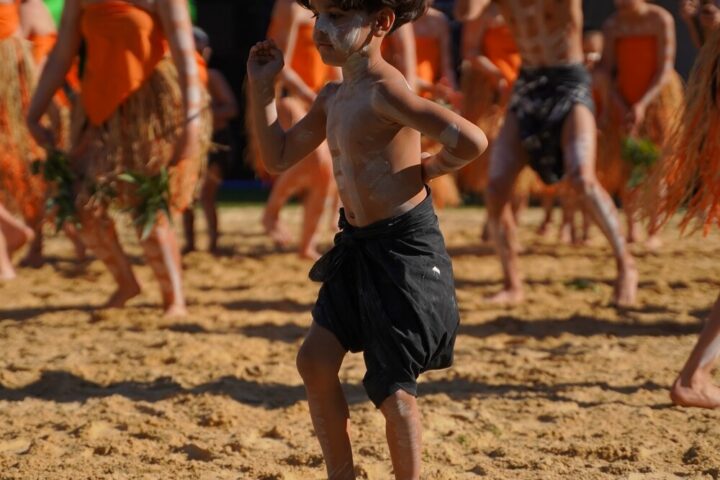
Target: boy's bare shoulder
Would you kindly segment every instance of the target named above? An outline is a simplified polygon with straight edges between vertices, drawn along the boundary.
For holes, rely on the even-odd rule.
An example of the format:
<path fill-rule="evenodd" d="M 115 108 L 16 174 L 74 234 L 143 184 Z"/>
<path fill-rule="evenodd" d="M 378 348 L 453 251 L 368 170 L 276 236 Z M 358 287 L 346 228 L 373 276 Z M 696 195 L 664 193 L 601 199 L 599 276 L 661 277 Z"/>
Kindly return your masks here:
<path fill-rule="evenodd" d="M 332 81 L 327 83 L 322 87 L 318 93 L 314 103 L 320 105 L 324 110 L 328 103 L 334 98 L 342 83 L 339 81 Z"/>
<path fill-rule="evenodd" d="M 416 96 L 407 82 L 404 76 L 399 72 L 393 69 L 393 71 L 379 78 L 372 85 L 369 97 L 371 106 L 375 112 L 389 119 L 393 119 L 397 117 L 398 112 L 405 110 L 408 103 L 409 98 Z"/>

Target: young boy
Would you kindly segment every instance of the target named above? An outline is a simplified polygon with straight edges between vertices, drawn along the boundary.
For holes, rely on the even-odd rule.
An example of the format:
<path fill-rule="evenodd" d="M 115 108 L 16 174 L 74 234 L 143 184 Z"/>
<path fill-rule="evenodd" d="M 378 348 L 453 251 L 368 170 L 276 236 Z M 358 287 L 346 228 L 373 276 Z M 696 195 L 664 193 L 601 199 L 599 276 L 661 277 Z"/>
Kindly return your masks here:
<path fill-rule="evenodd" d="M 327 139 L 333 158 L 334 172 L 344 207 L 334 248 L 314 265 L 309 277 L 323 283 L 313 314 L 314 321 L 296 360 L 307 391 L 311 416 L 326 462 L 329 479 L 355 478 L 348 428 L 349 411 L 337 374 L 347 351 L 363 351 L 367 370 L 363 383 L 370 398 L 385 416 L 387 438 L 396 479 L 418 479 L 420 474 L 420 421 L 415 397 L 417 376 L 424 371 L 449 367 L 459 320 L 451 266 L 425 184 L 431 179 L 457 169 L 480 155 L 488 143 L 483 131 L 451 111 L 412 93 L 402 75 L 382 58 L 380 48 L 385 35 L 425 13 L 426 0 L 298 0 L 317 15 L 314 38 L 325 63 L 343 67 L 343 83 L 331 83 L 321 90 L 306 116 L 285 133 L 278 124 L 273 85 L 283 66 L 282 52 L 269 40 L 252 47 L 248 63 L 248 76 L 255 130 L 269 172 L 285 171 Z M 444 145 L 442 152 L 421 161 L 420 140 L 421 133 Z"/>

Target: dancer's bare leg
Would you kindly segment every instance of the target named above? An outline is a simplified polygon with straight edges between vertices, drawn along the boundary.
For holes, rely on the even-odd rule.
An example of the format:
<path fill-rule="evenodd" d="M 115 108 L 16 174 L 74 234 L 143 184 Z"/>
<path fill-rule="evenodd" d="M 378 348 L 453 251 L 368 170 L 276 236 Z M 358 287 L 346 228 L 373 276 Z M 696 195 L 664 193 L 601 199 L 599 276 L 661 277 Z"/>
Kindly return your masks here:
<path fill-rule="evenodd" d="M 313 322 L 300 350 L 297 357 L 297 367 L 305 385 L 312 422 L 322 450 L 329 480 L 355 480 L 353 460 L 349 434 L 349 409 L 337 375 L 346 352 L 334 335 L 326 329 Z"/>
<path fill-rule="evenodd" d="M 552 215 L 554 207 L 554 203 L 555 199 L 554 195 L 548 193 L 544 193 L 542 197 L 542 201 L 541 206 L 544 213 L 544 217 L 536 232 L 539 236 L 545 236 L 552 221 Z"/>
<path fill-rule="evenodd" d="M 85 208 L 79 211 L 81 224 L 80 237 L 83 242 L 105 265 L 115 280 L 118 286 L 116 291 L 107 302 L 105 306 L 109 308 L 115 308 L 124 306 L 126 302 L 140 293 L 140 287 L 132 270 L 130 261 L 121 247 L 115 228 L 114 223 L 104 208 L 91 209 Z"/>
<path fill-rule="evenodd" d="M 634 261 L 621 235 L 617 210 L 611 198 L 598 182 L 595 172 L 596 130 L 594 115 L 583 105 L 576 105 L 568 116 L 563 129 L 563 152 L 566 164 L 567 175 L 575 192 L 580 195 L 586 208 L 610 243 L 616 262 L 618 273 L 613 300 L 618 306 L 628 306 L 635 303 L 637 291 L 638 273 Z"/>
<path fill-rule="evenodd" d="M 379 406 L 386 420 L 386 434 L 396 480 L 419 480 L 421 463 L 421 423 L 416 398 L 406 392 L 400 390 L 389 397 Z"/>
<path fill-rule="evenodd" d="M 635 216 L 635 212 L 633 208 L 633 204 L 628 195 L 623 195 L 622 205 L 626 218 L 627 231 L 626 235 L 627 243 L 630 244 L 638 242 L 639 232 L 638 225 Z"/>
<path fill-rule="evenodd" d="M 520 303 L 524 298 L 522 283 L 519 267 L 517 231 L 510 204 L 515 182 L 526 161 L 525 152 L 521 149 L 518 125 L 515 115 L 509 112 L 501 130 L 495 142 L 490 162 L 489 181 L 486 195 L 489 227 L 503 268 L 504 282 L 503 290 L 489 299 L 495 303 Z"/>
<path fill-rule="evenodd" d="M 209 243 L 208 250 L 215 255 L 218 251 L 218 241 L 219 235 L 217 205 L 217 193 L 222 180 L 220 167 L 216 164 L 210 164 L 208 174 L 201 191 L 201 196 L 200 200 L 206 220 L 209 239 Z"/>
<path fill-rule="evenodd" d="M 33 225 L 33 239 L 30 243 L 25 257 L 21 260 L 20 265 L 27 268 L 39 268 L 43 266 L 45 262 L 42 252 L 43 250 L 43 244 L 42 221 L 38 225 Z"/>
<path fill-rule="evenodd" d="M 292 241 L 292 236 L 285 226 L 280 222 L 280 211 L 290 198 L 299 191 L 301 187 L 298 183 L 298 178 L 293 175 L 293 167 L 278 177 L 273 186 L 264 211 L 262 219 L 262 223 L 265 230 L 277 246 L 282 247 L 287 247 Z"/>
<path fill-rule="evenodd" d="M 182 270 L 180 253 L 175 234 L 166 215 L 159 214 L 154 227 L 148 238 L 140 242 L 144 251 L 147 262 L 153 271 L 160 287 L 164 309 L 167 316 L 184 316 L 187 312 L 182 283 Z M 138 232 L 139 237 L 141 232 Z"/>
<path fill-rule="evenodd" d="M 317 249 L 317 241 L 318 229 L 322 215 L 324 211 L 329 190 L 328 185 L 321 185 L 319 183 L 309 189 L 303 200 L 304 208 L 304 215 L 302 231 L 299 249 L 299 253 L 300 257 L 312 260 L 316 260 L 320 258 L 320 254 Z M 332 181 L 331 177 L 324 182 Z"/>
<path fill-rule="evenodd" d="M 560 201 L 562 212 L 562 221 L 558 233 L 559 241 L 567 245 L 576 243 L 577 239 L 577 233 L 574 220 L 575 218 L 575 208 L 573 202 L 572 196 L 568 194 L 561 195 Z"/>
<path fill-rule="evenodd" d="M 720 388 L 712 383 L 712 371 L 720 352 L 720 297 L 718 297 L 712 309 L 708 320 L 695 346 L 678 377 L 674 383 L 670 395 L 673 402 L 678 405 L 687 407 L 720 408 Z"/>
<path fill-rule="evenodd" d="M 80 238 L 80 236 L 76 227 L 74 224 L 68 222 L 63 226 L 63 230 L 66 235 L 73 245 L 77 261 L 83 262 L 87 260 L 86 247 Z"/>
<path fill-rule="evenodd" d="M 0 230 L 0 281 L 7 281 L 15 279 L 17 275 L 13 266 L 12 263 L 6 239 L 1 229 Z"/>
<path fill-rule="evenodd" d="M 182 214 L 182 218 L 184 238 L 184 245 L 181 251 L 182 255 L 195 251 L 195 217 L 194 204 L 191 204 Z"/>
<path fill-rule="evenodd" d="M 33 229 L 28 226 L 21 220 L 12 214 L 0 203 L 0 229 L 5 238 L 8 251 L 10 256 L 27 243 L 33 241 L 35 235 Z"/>

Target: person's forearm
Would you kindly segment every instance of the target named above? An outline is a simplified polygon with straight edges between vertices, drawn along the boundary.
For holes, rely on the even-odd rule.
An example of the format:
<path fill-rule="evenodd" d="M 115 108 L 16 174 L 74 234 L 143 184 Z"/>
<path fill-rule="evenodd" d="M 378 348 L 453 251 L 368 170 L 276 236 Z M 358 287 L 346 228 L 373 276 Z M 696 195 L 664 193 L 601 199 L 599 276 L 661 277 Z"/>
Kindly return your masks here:
<path fill-rule="evenodd" d="M 460 169 L 480 156 L 486 150 L 488 143 L 487 137 L 481 130 L 468 122 L 468 125 L 450 125 L 442 134 L 440 140 L 444 147 L 440 152 L 427 160 L 424 165 L 425 179 L 432 179 Z"/>
<path fill-rule="evenodd" d="M 253 85 L 249 83 L 251 107 L 253 130 L 258 140 L 262 160 L 269 173 L 275 174 L 280 173 L 288 168 L 284 161 L 285 133 L 279 123 L 273 85 Z"/>
<path fill-rule="evenodd" d="M 55 94 L 64 84 L 67 73 L 71 67 L 73 59 L 71 55 L 63 55 L 58 50 L 54 50 L 48 57 L 41 74 L 35 91 L 33 95 L 27 116 L 29 121 L 37 122 L 48 109 Z"/>
<path fill-rule="evenodd" d="M 654 77 L 648 89 L 641 99 L 637 102 L 646 108 L 657 98 L 665 84 L 669 79 L 672 69 L 666 67 Z"/>

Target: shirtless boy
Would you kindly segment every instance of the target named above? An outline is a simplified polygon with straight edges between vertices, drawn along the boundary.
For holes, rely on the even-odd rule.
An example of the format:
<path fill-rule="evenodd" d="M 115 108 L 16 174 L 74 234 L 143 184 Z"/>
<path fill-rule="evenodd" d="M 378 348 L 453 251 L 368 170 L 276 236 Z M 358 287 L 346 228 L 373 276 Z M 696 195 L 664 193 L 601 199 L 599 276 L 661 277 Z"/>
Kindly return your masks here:
<path fill-rule="evenodd" d="M 452 351 L 459 320 L 454 291 L 452 269 L 425 184 L 428 180 L 457 169 L 480 155 L 488 144 L 484 134 L 474 125 L 449 110 L 412 93 L 401 73 L 384 61 L 380 51 L 383 38 L 397 27 L 413 20 L 426 11 L 425 0 L 348 1 L 344 0 L 301 0 L 316 16 L 314 39 L 326 63 L 343 67 L 343 82 L 328 84 L 319 94 L 306 116 L 286 132 L 279 127 L 272 83 L 283 67 L 282 52 L 271 42 L 261 42 L 251 49 L 247 72 L 255 126 L 268 171 L 277 172 L 290 168 L 327 138 L 333 157 L 334 171 L 343 205 L 340 233 L 336 236 L 335 247 L 316 263 L 309 276 L 323 283 L 313 313 L 314 321 L 298 354 L 297 365 L 306 387 L 312 420 L 325 458 L 329 479 L 355 479 L 348 427 L 349 411 L 337 374 L 346 353 L 363 351 L 367 370 L 363 383 L 369 397 L 385 416 L 387 438 L 396 479 L 420 479 L 420 418 L 415 397 L 417 376 L 426 370 L 448 367 L 452 362 Z M 421 133 L 444 145 L 442 152 L 421 161 L 420 137 Z"/>
<path fill-rule="evenodd" d="M 507 0 L 458 0 L 456 4 L 456 19 L 465 20 L 477 17 L 493 1 L 498 5 L 518 44 L 523 66 L 513 92 L 505 122 L 494 147 L 490 168 L 487 201 L 491 233 L 496 243 L 504 274 L 504 289 L 491 300 L 502 303 L 519 303 L 525 298 L 518 262 L 516 227 L 509 204 L 516 178 L 527 162 L 534 169 L 545 183 L 552 184 L 566 177 L 611 245 L 619 272 L 612 302 L 621 306 L 634 304 L 639 273 L 620 233 L 617 211 L 611 199 L 595 178 L 596 129 L 590 85 L 590 76 L 583 65 L 582 32 L 582 0 L 533 1 Z"/>

